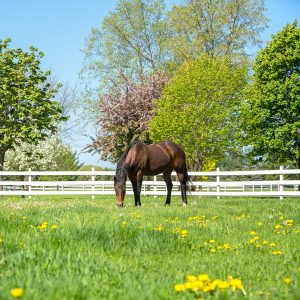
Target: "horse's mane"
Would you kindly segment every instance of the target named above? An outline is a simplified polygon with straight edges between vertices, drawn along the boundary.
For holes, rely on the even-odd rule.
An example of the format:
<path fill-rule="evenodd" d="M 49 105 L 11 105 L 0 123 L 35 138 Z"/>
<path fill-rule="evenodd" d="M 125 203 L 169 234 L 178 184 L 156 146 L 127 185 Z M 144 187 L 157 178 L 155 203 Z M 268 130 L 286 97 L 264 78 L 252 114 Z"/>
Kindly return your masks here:
<path fill-rule="evenodd" d="M 126 180 L 126 176 L 128 172 L 127 166 L 124 163 L 129 151 L 134 144 L 139 143 L 137 142 L 133 142 L 131 143 L 130 143 L 122 155 L 117 164 L 116 170 L 116 174 L 115 176 L 118 182 L 119 181 L 121 180 L 124 181 Z"/>

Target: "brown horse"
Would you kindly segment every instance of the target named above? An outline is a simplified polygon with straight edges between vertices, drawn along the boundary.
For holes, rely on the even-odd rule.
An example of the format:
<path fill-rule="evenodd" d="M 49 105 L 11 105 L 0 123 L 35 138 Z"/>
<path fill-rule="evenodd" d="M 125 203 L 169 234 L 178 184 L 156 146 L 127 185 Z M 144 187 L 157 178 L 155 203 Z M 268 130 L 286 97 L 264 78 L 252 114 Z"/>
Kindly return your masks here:
<path fill-rule="evenodd" d="M 186 165 L 185 153 L 181 147 L 174 143 L 169 141 L 165 141 L 160 143 L 148 145 L 140 142 L 135 142 L 129 145 L 128 147 L 121 157 L 117 165 L 116 173 L 114 179 L 114 185 L 116 196 L 117 205 L 122 208 L 126 191 L 126 180 L 128 176 L 132 184 L 133 190 L 134 192 L 135 206 L 141 206 L 140 197 L 143 175 L 155 175 L 163 173 L 163 177 L 167 187 L 167 195 L 165 204 L 170 205 L 172 187 L 173 187 L 171 176 L 172 171 L 175 170 L 181 185 L 181 194 L 183 205 L 187 205 L 186 190 L 187 183 L 189 180 Z"/>

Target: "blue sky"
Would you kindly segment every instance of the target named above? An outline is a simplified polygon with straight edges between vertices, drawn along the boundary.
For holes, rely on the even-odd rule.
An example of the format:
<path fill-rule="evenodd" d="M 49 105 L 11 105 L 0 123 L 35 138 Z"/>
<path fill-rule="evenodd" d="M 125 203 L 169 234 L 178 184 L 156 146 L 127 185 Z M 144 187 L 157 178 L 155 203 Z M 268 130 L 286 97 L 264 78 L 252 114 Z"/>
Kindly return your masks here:
<path fill-rule="evenodd" d="M 12 47 L 20 47 L 25 50 L 31 45 L 36 47 L 45 54 L 43 61 L 43 68 L 50 69 L 57 79 L 63 82 L 68 82 L 74 85 L 78 80 L 78 74 L 82 66 L 83 59 L 83 55 L 81 51 L 92 27 L 100 27 L 103 17 L 105 16 L 116 7 L 118 0 L 112 0 L 107 1 L 99 0 L 62 0 L 40 1 L 34 0 L 0 0 L 0 39 L 12 38 Z M 264 41 L 269 41 L 271 36 L 283 28 L 288 22 L 290 23 L 297 19 L 300 21 L 300 0 L 268 0 L 266 13 L 270 20 L 269 27 L 262 35 Z M 110 166 L 109 164 L 99 161 L 97 155 L 81 154 L 80 157 L 81 162 L 105 166 Z M 80 151 L 87 141 L 84 137 L 79 135 L 73 143 L 75 150 Z M 167 0 L 168 4 L 177 3 L 181 1 L 177 1 Z"/>

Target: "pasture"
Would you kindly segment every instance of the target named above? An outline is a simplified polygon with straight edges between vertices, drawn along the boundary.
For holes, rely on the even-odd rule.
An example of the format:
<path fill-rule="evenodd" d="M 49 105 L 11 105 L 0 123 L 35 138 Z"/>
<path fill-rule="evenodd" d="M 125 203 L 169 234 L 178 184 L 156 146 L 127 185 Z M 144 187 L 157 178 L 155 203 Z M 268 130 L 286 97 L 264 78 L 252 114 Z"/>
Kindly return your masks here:
<path fill-rule="evenodd" d="M 0 299 L 64 299 L 230 299 L 300 299 L 300 199 L 273 199 L 225 198 L 221 199 L 194 197 L 188 197 L 189 206 L 183 209 L 180 197 L 172 197 L 171 207 L 164 207 L 164 197 L 142 197 L 142 207 L 133 207 L 133 196 L 126 196 L 125 208 L 117 208 L 112 196 L 97 196 L 94 201 L 88 197 L 55 197 L 47 196 L 27 198 L 13 197 L 0 197 Z"/>

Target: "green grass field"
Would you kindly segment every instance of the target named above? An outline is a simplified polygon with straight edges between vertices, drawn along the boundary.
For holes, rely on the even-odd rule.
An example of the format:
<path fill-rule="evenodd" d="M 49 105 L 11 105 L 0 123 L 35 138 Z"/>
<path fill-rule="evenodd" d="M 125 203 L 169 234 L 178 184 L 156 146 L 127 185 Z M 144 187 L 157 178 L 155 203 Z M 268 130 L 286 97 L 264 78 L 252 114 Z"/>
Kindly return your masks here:
<path fill-rule="evenodd" d="M 0 198 L 0 299 L 58 299 L 252 299 L 300 299 L 300 199 L 249 199 L 225 198 L 221 199 L 189 197 L 189 206 L 183 209 L 179 197 L 174 197 L 170 207 L 164 207 L 164 198 L 142 197 L 142 207 L 134 208 L 132 196 L 127 196 L 125 208 L 116 208 L 112 197 L 99 197 L 95 199 L 70 197 L 43 197 L 27 199 L 16 197 Z"/>

